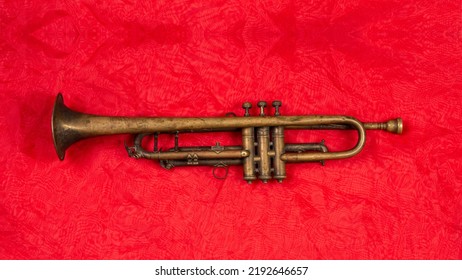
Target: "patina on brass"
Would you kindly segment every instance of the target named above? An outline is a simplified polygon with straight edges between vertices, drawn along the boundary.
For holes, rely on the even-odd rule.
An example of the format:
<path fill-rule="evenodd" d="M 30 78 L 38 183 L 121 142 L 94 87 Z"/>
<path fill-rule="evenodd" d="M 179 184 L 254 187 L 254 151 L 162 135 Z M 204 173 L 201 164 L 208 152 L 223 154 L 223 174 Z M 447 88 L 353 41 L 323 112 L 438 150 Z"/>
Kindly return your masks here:
<path fill-rule="evenodd" d="M 225 168 L 229 165 L 243 165 L 244 179 L 250 183 L 258 178 L 265 182 L 273 177 L 280 182 L 286 178 L 285 164 L 292 162 L 321 162 L 323 165 L 325 160 L 349 158 L 357 154 L 363 149 L 366 139 L 366 130 L 383 130 L 400 135 L 403 130 L 403 121 L 399 118 L 380 123 L 363 123 L 352 117 L 346 116 L 328 116 L 318 115 L 296 116 L 281 116 L 279 110 L 282 104 L 279 100 L 272 103 L 275 110 L 274 116 L 265 115 L 266 102 L 262 101 L 257 104 L 260 109 L 260 116 L 250 116 L 249 110 L 252 106 L 248 101 L 242 105 L 245 111 L 244 117 L 214 117 L 180 118 L 158 117 L 114 117 L 86 114 L 74 111 L 65 106 L 62 95 L 58 94 L 53 110 L 52 121 L 52 129 L 54 145 L 59 158 L 63 160 L 67 149 L 74 143 L 85 138 L 107 135 L 122 134 L 134 134 L 134 145 L 126 148 L 130 157 L 151 159 L 159 161 L 162 167 L 169 169 L 175 166 L 190 166 L 205 165 L 214 166 L 214 176 L 223 179 L 215 175 L 215 168 Z M 284 142 L 284 132 L 288 129 L 326 129 L 337 130 L 352 129 L 357 131 L 358 137 L 356 145 L 349 150 L 330 152 L 323 141 L 319 143 L 299 143 L 289 144 Z M 221 146 L 218 142 L 215 146 L 179 147 L 178 142 L 178 134 L 183 133 L 201 133 L 219 131 L 242 131 L 242 146 Z M 175 133 L 175 147 L 167 151 L 160 151 L 157 147 L 158 135 L 164 133 Z M 142 139 L 149 135 L 154 135 L 154 147 L 152 151 L 148 151 L 141 146 Z"/>

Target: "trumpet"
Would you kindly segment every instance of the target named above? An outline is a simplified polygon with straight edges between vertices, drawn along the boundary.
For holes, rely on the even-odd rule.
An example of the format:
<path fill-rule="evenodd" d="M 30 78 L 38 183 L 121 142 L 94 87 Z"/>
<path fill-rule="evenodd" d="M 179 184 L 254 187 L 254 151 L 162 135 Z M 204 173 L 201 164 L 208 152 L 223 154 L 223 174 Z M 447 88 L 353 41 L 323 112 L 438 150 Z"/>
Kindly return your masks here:
<path fill-rule="evenodd" d="M 228 165 L 243 165 L 243 179 L 250 183 L 258 179 L 265 183 L 272 178 L 281 183 L 286 177 L 286 163 L 309 162 L 319 162 L 323 164 L 325 160 L 345 159 L 357 155 L 364 147 L 366 140 L 366 130 L 382 130 L 397 134 L 401 134 L 403 130 L 403 122 L 401 118 L 392 119 L 385 122 L 361 122 L 355 118 L 348 116 L 314 115 L 290 116 L 281 116 L 280 111 L 282 105 L 281 101 L 273 101 L 274 115 L 266 115 L 265 109 L 268 104 L 264 101 L 258 102 L 259 116 L 251 116 L 249 112 L 253 105 L 248 102 L 243 103 L 244 113 L 242 117 L 194 117 L 137 117 L 101 116 L 82 113 L 70 109 L 64 105 L 62 94 L 60 92 L 56 98 L 51 121 L 54 146 L 60 160 L 64 160 L 66 150 L 75 142 L 91 137 L 120 134 L 132 134 L 134 138 L 132 147 L 125 145 L 129 157 L 137 159 L 144 158 L 158 161 L 163 168 L 170 169 L 177 166 L 213 166 L 213 176 L 219 179 L 224 179 L 228 173 Z M 352 149 L 340 151 L 330 151 L 323 141 L 316 143 L 284 143 L 284 131 L 289 130 L 356 130 L 358 135 L 357 143 Z M 223 131 L 240 131 L 242 136 L 241 145 L 229 146 L 220 145 L 180 147 L 178 143 L 180 133 L 206 133 Z M 158 148 L 158 138 L 160 134 L 174 134 L 174 147 L 164 151 Z M 153 150 L 142 148 L 142 139 L 148 136 L 153 136 L 154 141 Z M 216 171 L 220 168 L 225 168 L 225 174 Z"/>

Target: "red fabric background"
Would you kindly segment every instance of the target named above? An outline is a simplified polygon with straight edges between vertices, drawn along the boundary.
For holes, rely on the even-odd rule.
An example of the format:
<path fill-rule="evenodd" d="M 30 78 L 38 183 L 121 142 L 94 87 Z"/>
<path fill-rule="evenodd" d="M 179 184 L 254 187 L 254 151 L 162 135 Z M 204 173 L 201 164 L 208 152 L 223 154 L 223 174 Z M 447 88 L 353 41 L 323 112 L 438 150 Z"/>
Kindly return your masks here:
<path fill-rule="evenodd" d="M 0 166 L 0 257 L 18 259 L 113 259 L 301 259 L 460 259 L 462 255 L 462 147 L 462 23 L 460 1 L 427 0 L 417 1 L 193 1 L 0 1 L 0 18 L 1 159 Z M 247 101 L 282 99 L 284 115 L 311 114 L 341 114 L 354 116 L 363 121 L 380 121 L 401 116 L 406 127 L 403 136 L 369 130 L 366 147 L 359 156 L 346 160 L 327 162 L 325 167 L 315 164 L 287 165 L 288 178 L 283 183 L 245 184 L 240 167 L 231 167 L 227 180 L 215 180 L 209 167 L 163 169 L 152 161 L 128 159 L 122 143 L 131 139 L 128 135 L 97 138 L 80 142 L 68 150 L 65 161 L 59 162 L 53 147 L 50 124 L 53 103 L 57 92 L 62 92 L 67 106 L 80 111 L 104 115 L 151 116 L 222 116 L 230 110 L 242 115 L 241 103 Z M 357 138 L 353 132 L 290 132 L 285 137 L 291 142 L 325 141 L 332 151 L 353 146 Z M 222 133 L 218 135 L 180 135 L 180 145 L 239 144 L 239 134 Z M 171 137 L 162 137 L 164 148 L 173 145 Z"/>

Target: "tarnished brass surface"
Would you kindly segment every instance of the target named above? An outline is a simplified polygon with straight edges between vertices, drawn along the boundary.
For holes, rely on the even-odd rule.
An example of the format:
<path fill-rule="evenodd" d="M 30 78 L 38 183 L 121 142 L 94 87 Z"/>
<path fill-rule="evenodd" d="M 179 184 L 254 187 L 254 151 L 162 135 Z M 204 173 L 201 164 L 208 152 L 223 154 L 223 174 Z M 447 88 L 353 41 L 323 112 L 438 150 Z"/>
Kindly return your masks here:
<path fill-rule="evenodd" d="M 258 178 L 265 182 L 272 178 L 282 181 L 286 177 L 285 162 L 311 162 L 352 157 L 357 154 L 363 149 L 366 139 L 366 129 L 377 129 L 399 134 L 403 132 L 403 121 L 399 118 L 381 123 L 363 123 L 352 117 L 346 116 L 328 116 L 318 115 L 296 116 L 280 116 L 279 108 L 283 105 L 279 100 L 272 103 L 275 110 L 275 116 L 269 116 L 265 114 L 266 102 L 259 102 L 260 116 L 250 116 L 249 111 L 251 104 L 247 102 L 243 105 L 245 112 L 244 117 L 206 117 L 184 118 L 160 117 L 138 117 L 102 116 L 80 113 L 67 108 L 64 104 L 62 95 L 58 94 L 53 110 L 52 121 L 52 129 L 54 145 L 59 158 L 63 160 L 67 149 L 74 143 L 86 138 L 106 135 L 121 134 L 135 134 L 134 146 L 126 147 L 128 154 L 134 158 L 144 158 L 157 160 L 166 168 L 177 166 L 210 165 L 220 168 L 225 168 L 229 165 L 242 164 L 244 169 L 244 179 L 250 182 Z M 306 143 L 284 144 L 284 129 L 355 129 L 359 135 L 356 145 L 350 150 L 330 152 L 323 143 Z M 242 131 L 242 146 L 221 146 L 217 142 L 216 146 L 205 147 L 178 147 L 178 135 L 185 132 L 202 133 L 217 131 Z M 175 147 L 168 151 L 157 151 L 157 138 L 160 133 L 175 133 Z M 148 135 L 154 135 L 155 142 L 153 151 L 147 151 L 141 145 L 142 138 Z"/>

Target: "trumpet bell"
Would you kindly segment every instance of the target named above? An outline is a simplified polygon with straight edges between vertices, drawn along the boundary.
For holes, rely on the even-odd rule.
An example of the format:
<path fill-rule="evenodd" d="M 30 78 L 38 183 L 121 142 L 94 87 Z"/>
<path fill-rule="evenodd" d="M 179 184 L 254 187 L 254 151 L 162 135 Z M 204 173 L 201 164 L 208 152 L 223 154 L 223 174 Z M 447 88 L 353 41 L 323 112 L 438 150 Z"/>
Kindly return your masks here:
<path fill-rule="evenodd" d="M 64 160 L 66 150 L 69 146 L 83 138 L 80 134 L 78 130 L 73 128 L 72 124 L 81 114 L 73 111 L 66 107 L 64 103 L 63 98 L 61 93 L 59 93 L 56 98 L 53 110 L 51 126 L 52 130 L 53 141 L 56 152 L 60 160 Z"/>

